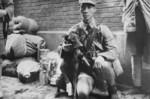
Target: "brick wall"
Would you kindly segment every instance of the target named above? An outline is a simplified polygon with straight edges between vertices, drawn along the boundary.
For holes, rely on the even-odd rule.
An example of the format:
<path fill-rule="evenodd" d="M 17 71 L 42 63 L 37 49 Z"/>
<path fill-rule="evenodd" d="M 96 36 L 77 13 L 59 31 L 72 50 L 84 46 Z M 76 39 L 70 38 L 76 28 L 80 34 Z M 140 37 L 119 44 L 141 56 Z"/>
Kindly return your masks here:
<path fill-rule="evenodd" d="M 15 4 L 15 15 L 24 15 L 28 17 L 32 18 L 36 20 L 40 26 L 40 30 L 68 30 L 69 27 L 75 24 L 80 21 L 80 14 L 78 0 L 14 0 Z M 100 1 L 102 2 L 97 4 L 97 9 L 95 17 L 98 21 L 99 23 L 103 23 L 109 26 L 111 30 L 115 31 L 122 30 L 122 25 L 123 27 L 121 20 L 122 13 L 122 9 L 121 0 L 102 0 Z"/>

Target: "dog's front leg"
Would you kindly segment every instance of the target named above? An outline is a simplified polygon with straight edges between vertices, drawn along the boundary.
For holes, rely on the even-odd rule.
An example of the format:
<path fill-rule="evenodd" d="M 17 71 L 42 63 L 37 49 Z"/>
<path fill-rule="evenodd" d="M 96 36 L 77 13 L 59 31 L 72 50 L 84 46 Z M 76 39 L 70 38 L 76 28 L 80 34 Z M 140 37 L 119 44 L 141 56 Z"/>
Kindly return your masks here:
<path fill-rule="evenodd" d="M 74 87 L 73 90 L 73 99 L 77 99 L 77 74 L 75 73 L 74 75 L 73 86 Z"/>
<path fill-rule="evenodd" d="M 73 79 L 74 77 L 73 82 L 73 99 L 77 99 L 77 86 L 78 74 L 78 68 L 79 64 L 77 62 L 75 65 L 74 75 L 72 76 L 74 76 Z"/>
<path fill-rule="evenodd" d="M 61 97 L 60 96 L 60 88 L 58 86 L 55 94 L 55 98 Z"/>

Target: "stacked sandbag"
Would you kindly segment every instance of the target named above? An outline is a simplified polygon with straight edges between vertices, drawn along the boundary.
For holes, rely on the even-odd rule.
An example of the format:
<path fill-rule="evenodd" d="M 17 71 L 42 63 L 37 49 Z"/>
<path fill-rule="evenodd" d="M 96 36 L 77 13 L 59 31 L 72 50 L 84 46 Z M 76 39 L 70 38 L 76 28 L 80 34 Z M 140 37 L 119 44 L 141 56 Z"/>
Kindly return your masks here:
<path fill-rule="evenodd" d="M 11 59 L 24 57 L 29 56 L 36 56 L 38 47 L 40 47 L 44 48 L 45 46 L 45 41 L 42 37 L 35 35 L 37 32 L 39 28 L 39 27 L 36 21 L 30 18 L 29 18 L 22 16 L 16 16 L 18 17 L 14 17 L 10 23 L 11 23 L 10 26 L 9 30 L 10 28 L 12 32 L 12 34 L 11 32 L 9 36 L 8 34 L 8 39 L 7 39 L 5 48 L 6 52 L 6 54 L 7 58 Z"/>

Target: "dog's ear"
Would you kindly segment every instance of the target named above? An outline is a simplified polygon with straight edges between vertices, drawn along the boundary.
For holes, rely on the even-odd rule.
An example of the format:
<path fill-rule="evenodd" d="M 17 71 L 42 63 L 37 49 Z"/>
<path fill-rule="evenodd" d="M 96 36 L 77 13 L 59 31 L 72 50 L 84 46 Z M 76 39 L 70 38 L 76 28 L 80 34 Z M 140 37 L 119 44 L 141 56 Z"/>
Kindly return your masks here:
<path fill-rule="evenodd" d="M 67 39 L 68 39 L 69 35 L 63 35 L 62 38 Z"/>
<path fill-rule="evenodd" d="M 73 42 L 69 39 L 69 35 L 64 35 L 62 38 L 66 41 L 70 43 L 71 43 Z"/>
<path fill-rule="evenodd" d="M 66 40 L 68 40 L 69 35 L 65 35 L 64 38 Z"/>

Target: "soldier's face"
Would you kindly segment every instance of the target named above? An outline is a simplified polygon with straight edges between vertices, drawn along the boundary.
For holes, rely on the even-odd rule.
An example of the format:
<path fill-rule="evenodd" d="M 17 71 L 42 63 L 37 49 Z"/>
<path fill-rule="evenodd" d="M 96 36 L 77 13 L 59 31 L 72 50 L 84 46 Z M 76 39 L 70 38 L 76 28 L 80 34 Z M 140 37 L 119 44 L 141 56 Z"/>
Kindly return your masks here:
<path fill-rule="evenodd" d="M 93 16 L 96 10 L 94 5 L 88 3 L 84 3 L 80 5 L 81 14 L 84 20 L 90 20 Z"/>

